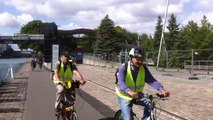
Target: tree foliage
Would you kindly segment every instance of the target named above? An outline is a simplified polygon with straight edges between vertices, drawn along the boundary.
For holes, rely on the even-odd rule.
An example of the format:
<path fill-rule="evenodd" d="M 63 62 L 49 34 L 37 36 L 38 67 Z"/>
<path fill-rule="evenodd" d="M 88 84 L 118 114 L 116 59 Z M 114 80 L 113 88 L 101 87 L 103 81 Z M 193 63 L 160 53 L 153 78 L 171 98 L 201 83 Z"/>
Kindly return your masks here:
<path fill-rule="evenodd" d="M 178 43 L 179 45 L 179 38 L 178 40 L 179 32 L 179 24 L 177 24 L 176 19 L 176 18 L 173 13 L 170 17 L 170 19 L 168 21 L 168 27 L 167 25 L 168 32 L 165 37 L 166 49 L 169 50 L 175 50 L 177 46 Z"/>
<path fill-rule="evenodd" d="M 59 35 L 60 43 L 64 47 L 72 49 L 76 48 L 77 46 L 81 46 L 84 50 L 86 52 L 102 54 L 109 54 L 121 51 L 122 48 L 118 48 L 117 45 L 118 43 L 122 43 L 134 45 L 138 45 L 138 44 L 144 48 L 146 52 L 153 52 L 152 56 L 154 56 L 156 61 L 157 55 L 153 53 L 157 53 L 159 49 L 162 31 L 162 20 L 161 16 L 158 16 L 156 24 L 155 31 L 153 36 L 148 35 L 145 33 L 137 34 L 139 33 L 132 32 L 120 26 L 115 26 L 114 21 L 111 20 L 107 14 L 101 21 L 97 29 L 94 30 L 97 32 L 96 36 L 92 35 L 84 35 L 82 40 L 80 39 L 76 40 L 74 36 L 70 35 L 64 36 Z M 200 50 L 203 49 L 212 48 L 213 44 L 213 28 L 212 24 L 208 20 L 208 18 L 204 15 L 199 24 L 191 20 L 185 25 L 180 27 L 180 24 L 177 23 L 176 17 L 173 13 L 168 20 L 168 24 L 167 29 L 169 30 L 164 33 L 165 47 L 168 53 L 162 53 L 162 57 L 161 62 L 165 67 L 165 63 L 168 59 L 170 67 L 183 67 L 184 61 L 191 59 L 191 54 L 190 50 L 197 49 L 198 54 L 195 59 L 209 59 L 213 60 L 213 53 L 206 50 Z M 28 23 L 21 28 L 21 34 L 37 34 L 41 33 L 41 26 L 46 23 L 43 23 L 39 20 L 35 20 Z M 43 46 L 30 44 L 22 44 L 18 46 L 22 49 L 26 48 L 30 48 L 36 51 L 39 51 L 43 50 Z M 164 48 L 161 49 L 164 50 Z"/>
<path fill-rule="evenodd" d="M 117 40 L 115 36 L 115 30 L 114 23 L 111 19 L 110 20 L 108 15 L 106 15 L 101 21 L 100 25 L 97 30 L 97 39 L 95 45 L 94 52 L 99 54 L 103 54 L 103 53 L 107 54 L 112 53 L 115 51 L 116 47 Z"/>
<path fill-rule="evenodd" d="M 29 22 L 25 25 L 22 26 L 20 32 L 22 34 L 41 34 L 41 27 L 43 23 L 41 22 L 43 21 L 38 20 L 34 20 L 30 22 Z M 41 44 L 31 44 L 28 43 L 24 44 L 18 44 L 19 48 L 22 49 L 26 49 L 30 48 L 35 51 L 38 52 L 39 52 L 39 51 L 43 53 L 43 45 Z"/>
<path fill-rule="evenodd" d="M 153 47 L 154 51 L 158 51 L 160 43 L 162 31 L 162 25 L 163 27 L 162 23 L 162 19 L 161 16 L 158 16 L 157 24 L 156 24 L 154 36 L 153 43 Z"/>

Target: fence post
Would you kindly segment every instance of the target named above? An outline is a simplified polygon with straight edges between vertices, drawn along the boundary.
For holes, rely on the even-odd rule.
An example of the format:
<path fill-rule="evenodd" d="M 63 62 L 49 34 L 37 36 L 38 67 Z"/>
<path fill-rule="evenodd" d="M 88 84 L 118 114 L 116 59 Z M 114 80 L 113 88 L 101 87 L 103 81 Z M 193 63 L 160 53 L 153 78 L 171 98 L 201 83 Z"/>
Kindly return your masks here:
<path fill-rule="evenodd" d="M 126 48 L 125 53 L 125 63 L 129 62 L 128 61 L 128 52 Z"/>
<path fill-rule="evenodd" d="M 190 54 L 192 54 L 191 65 L 191 73 L 193 76 L 194 70 L 194 49 L 192 49 L 192 53 Z"/>

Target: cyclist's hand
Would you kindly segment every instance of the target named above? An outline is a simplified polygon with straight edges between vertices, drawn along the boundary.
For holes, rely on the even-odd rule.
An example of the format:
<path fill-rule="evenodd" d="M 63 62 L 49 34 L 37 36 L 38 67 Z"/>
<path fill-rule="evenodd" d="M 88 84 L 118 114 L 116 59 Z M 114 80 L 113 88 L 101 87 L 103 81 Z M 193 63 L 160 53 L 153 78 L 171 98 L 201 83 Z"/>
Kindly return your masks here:
<path fill-rule="evenodd" d="M 169 92 L 165 90 L 161 90 L 161 94 L 165 97 L 169 97 L 170 95 L 170 93 Z"/>
<path fill-rule="evenodd" d="M 138 93 L 134 92 L 130 90 L 128 92 L 129 96 L 130 94 L 133 98 L 134 99 L 138 99 Z"/>
<path fill-rule="evenodd" d="M 83 85 L 87 82 L 85 80 L 81 80 L 79 81 L 81 85 Z"/>
<path fill-rule="evenodd" d="M 67 86 L 65 82 L 59 80 L 59 84 L 60 82 L 65 88 Z"/>

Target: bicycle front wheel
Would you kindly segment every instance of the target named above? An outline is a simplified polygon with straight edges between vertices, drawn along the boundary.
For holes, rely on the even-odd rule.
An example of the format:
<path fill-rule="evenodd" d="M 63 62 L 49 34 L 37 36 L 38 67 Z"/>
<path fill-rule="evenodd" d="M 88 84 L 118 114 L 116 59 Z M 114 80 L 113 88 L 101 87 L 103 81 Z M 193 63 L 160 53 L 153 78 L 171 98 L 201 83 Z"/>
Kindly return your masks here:
<path fill-rule="evenodd" d="M 79 120 L 79 119 L 77 114 L 74 110 L 71 115 L 69 120 Z"/>
<path fill-rule="evenodd" d="M 114 118 L 114 120 L 123 120 L 123 118 L 121 110 L 119 110 L 115 113 Z"/>

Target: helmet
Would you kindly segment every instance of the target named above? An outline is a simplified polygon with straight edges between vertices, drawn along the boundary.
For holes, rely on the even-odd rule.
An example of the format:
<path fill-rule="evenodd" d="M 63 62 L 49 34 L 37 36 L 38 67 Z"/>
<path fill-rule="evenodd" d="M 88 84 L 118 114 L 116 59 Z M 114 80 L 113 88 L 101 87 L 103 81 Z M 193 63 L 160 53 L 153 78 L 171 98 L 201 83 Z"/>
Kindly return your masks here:
<path fill-rule="evenodd" d="M 136 48 L 132 48 L 129 53 L 129 56 L 132 57 L 145 57 L 145 51 L 142 49 L 138 47 L 134 47 Z"/>
<path fill-rule="evenodd" d="M 64 56 L 69 58 L 70 56 L 68 51 L 65 51 L 61 54 Z"/>

